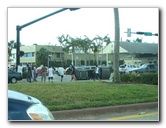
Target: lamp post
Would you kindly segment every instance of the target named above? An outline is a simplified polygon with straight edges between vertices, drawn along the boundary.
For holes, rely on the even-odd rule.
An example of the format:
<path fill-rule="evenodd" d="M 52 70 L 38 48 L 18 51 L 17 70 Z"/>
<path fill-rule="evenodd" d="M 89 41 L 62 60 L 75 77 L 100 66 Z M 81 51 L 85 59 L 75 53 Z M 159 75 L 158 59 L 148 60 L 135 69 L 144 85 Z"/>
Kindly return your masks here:
<path fill-rule="evenodd" d="M 69 56 L 70 54 L 72 58 L 72 64 L 71 62 L 72 66 L 74 64 L 73 61 L 73 53 L 71 52 L 69 52 Z"/>
<path fill-rule="evenodd" d="M 51 60 L 51 56 L 53 55 L 48 55 L 48 65 L 47 63 L 49 69 L 49 61 Z"/>

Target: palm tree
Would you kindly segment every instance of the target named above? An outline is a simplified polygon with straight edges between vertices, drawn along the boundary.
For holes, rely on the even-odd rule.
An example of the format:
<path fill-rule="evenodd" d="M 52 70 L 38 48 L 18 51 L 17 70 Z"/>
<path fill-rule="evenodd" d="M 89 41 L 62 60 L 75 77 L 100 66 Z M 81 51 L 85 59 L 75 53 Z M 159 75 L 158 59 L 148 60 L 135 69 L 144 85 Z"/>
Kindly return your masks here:
<path fill-rule="evenodd" d="M 76 51 L 78 49 L 80 51 L 84 52 L 85 57 L 84 64 L 87 65 L 87 54 L 90 47 L 91 40 L 90 42 L 90 40 L 86 35 L 84 39 L 78 38 L 75 39 L 75 42 L 77 42 L 77 44 L 75 44 L 76 48 Z"/>
<path fill-rule="evenodd" d="M 114 54 L 114 82 L 116 83 L 120 83 L 119 67 L 119 43 L 120 35 L 119 20 L 119 13 L 118 8 L 114 8 L 114 12 L 115 26 L 115 39 Z"/>

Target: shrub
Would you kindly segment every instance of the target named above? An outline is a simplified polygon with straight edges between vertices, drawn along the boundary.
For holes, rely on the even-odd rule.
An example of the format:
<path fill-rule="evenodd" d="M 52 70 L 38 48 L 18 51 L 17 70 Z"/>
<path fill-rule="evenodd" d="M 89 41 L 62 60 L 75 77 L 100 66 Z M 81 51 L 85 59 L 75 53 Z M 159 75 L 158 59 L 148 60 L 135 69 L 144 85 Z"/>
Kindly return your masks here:
<path fill-rule="evenodd" d="M 158 85 L 158 73 L 143 73 L 142 75 L 141 73 L 141 78 L 140 82 L 142 83 L 149 84 Z"/>
<path fill-rule="evenodd" d="M 142 74 L 138 73 L 133 73 L 129 74 L 121 74 L 120 77 L 122 82 L 127 82 L 138 83 L 147 84 L 158 85 L 158 73 L 140 73 Z"/>

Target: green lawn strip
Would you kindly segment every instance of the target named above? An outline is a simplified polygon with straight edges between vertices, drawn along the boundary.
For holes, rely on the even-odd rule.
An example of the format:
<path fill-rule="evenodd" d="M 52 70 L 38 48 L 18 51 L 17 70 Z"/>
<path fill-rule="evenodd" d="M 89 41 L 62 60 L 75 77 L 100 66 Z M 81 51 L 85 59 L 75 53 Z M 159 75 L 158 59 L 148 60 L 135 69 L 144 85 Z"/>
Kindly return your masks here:
<path fill-rule="evenodd" d="M 158 101 L 158 86 L 154 85 L 136 84 L 116 84 L 106 83 L 98 81 L 94 81 L 96 82 L 73 82 L 65 83 L 61 82 L 53 83 L 25 83 L 9 84 L 7 89 L 11 89 L 19 91 L 28 94 L 37 98 L 41 100 L 51 111 L 62 110 L 78 109 L 96 107 L 109 106 L 127 104 L 140 103 L 149 102 L 153 102 Z"/>

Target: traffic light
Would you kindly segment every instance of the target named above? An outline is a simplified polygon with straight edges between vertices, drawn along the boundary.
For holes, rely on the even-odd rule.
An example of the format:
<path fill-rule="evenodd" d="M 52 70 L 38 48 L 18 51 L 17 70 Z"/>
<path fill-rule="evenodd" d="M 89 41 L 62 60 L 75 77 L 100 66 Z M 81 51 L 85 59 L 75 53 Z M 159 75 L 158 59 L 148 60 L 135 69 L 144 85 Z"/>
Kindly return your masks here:
<path fill-rule="evenodd" d="M 145 33 L 143 32 L 138 32 L 140 31 L 136 32 L 136 34 L 144 35 L 143 34 Z"/>
<path fill-rule="evenodd" d="M 24 55 L 24 51 L 18 51 L 18 56 L 22 57 Z"/>
<path fill-rule="evenodd" d="M 135 33 L 137 34 L 146 36 L 150 36 L 154 35 L 150 32 L 142 32 L 139 31 Z"/>

